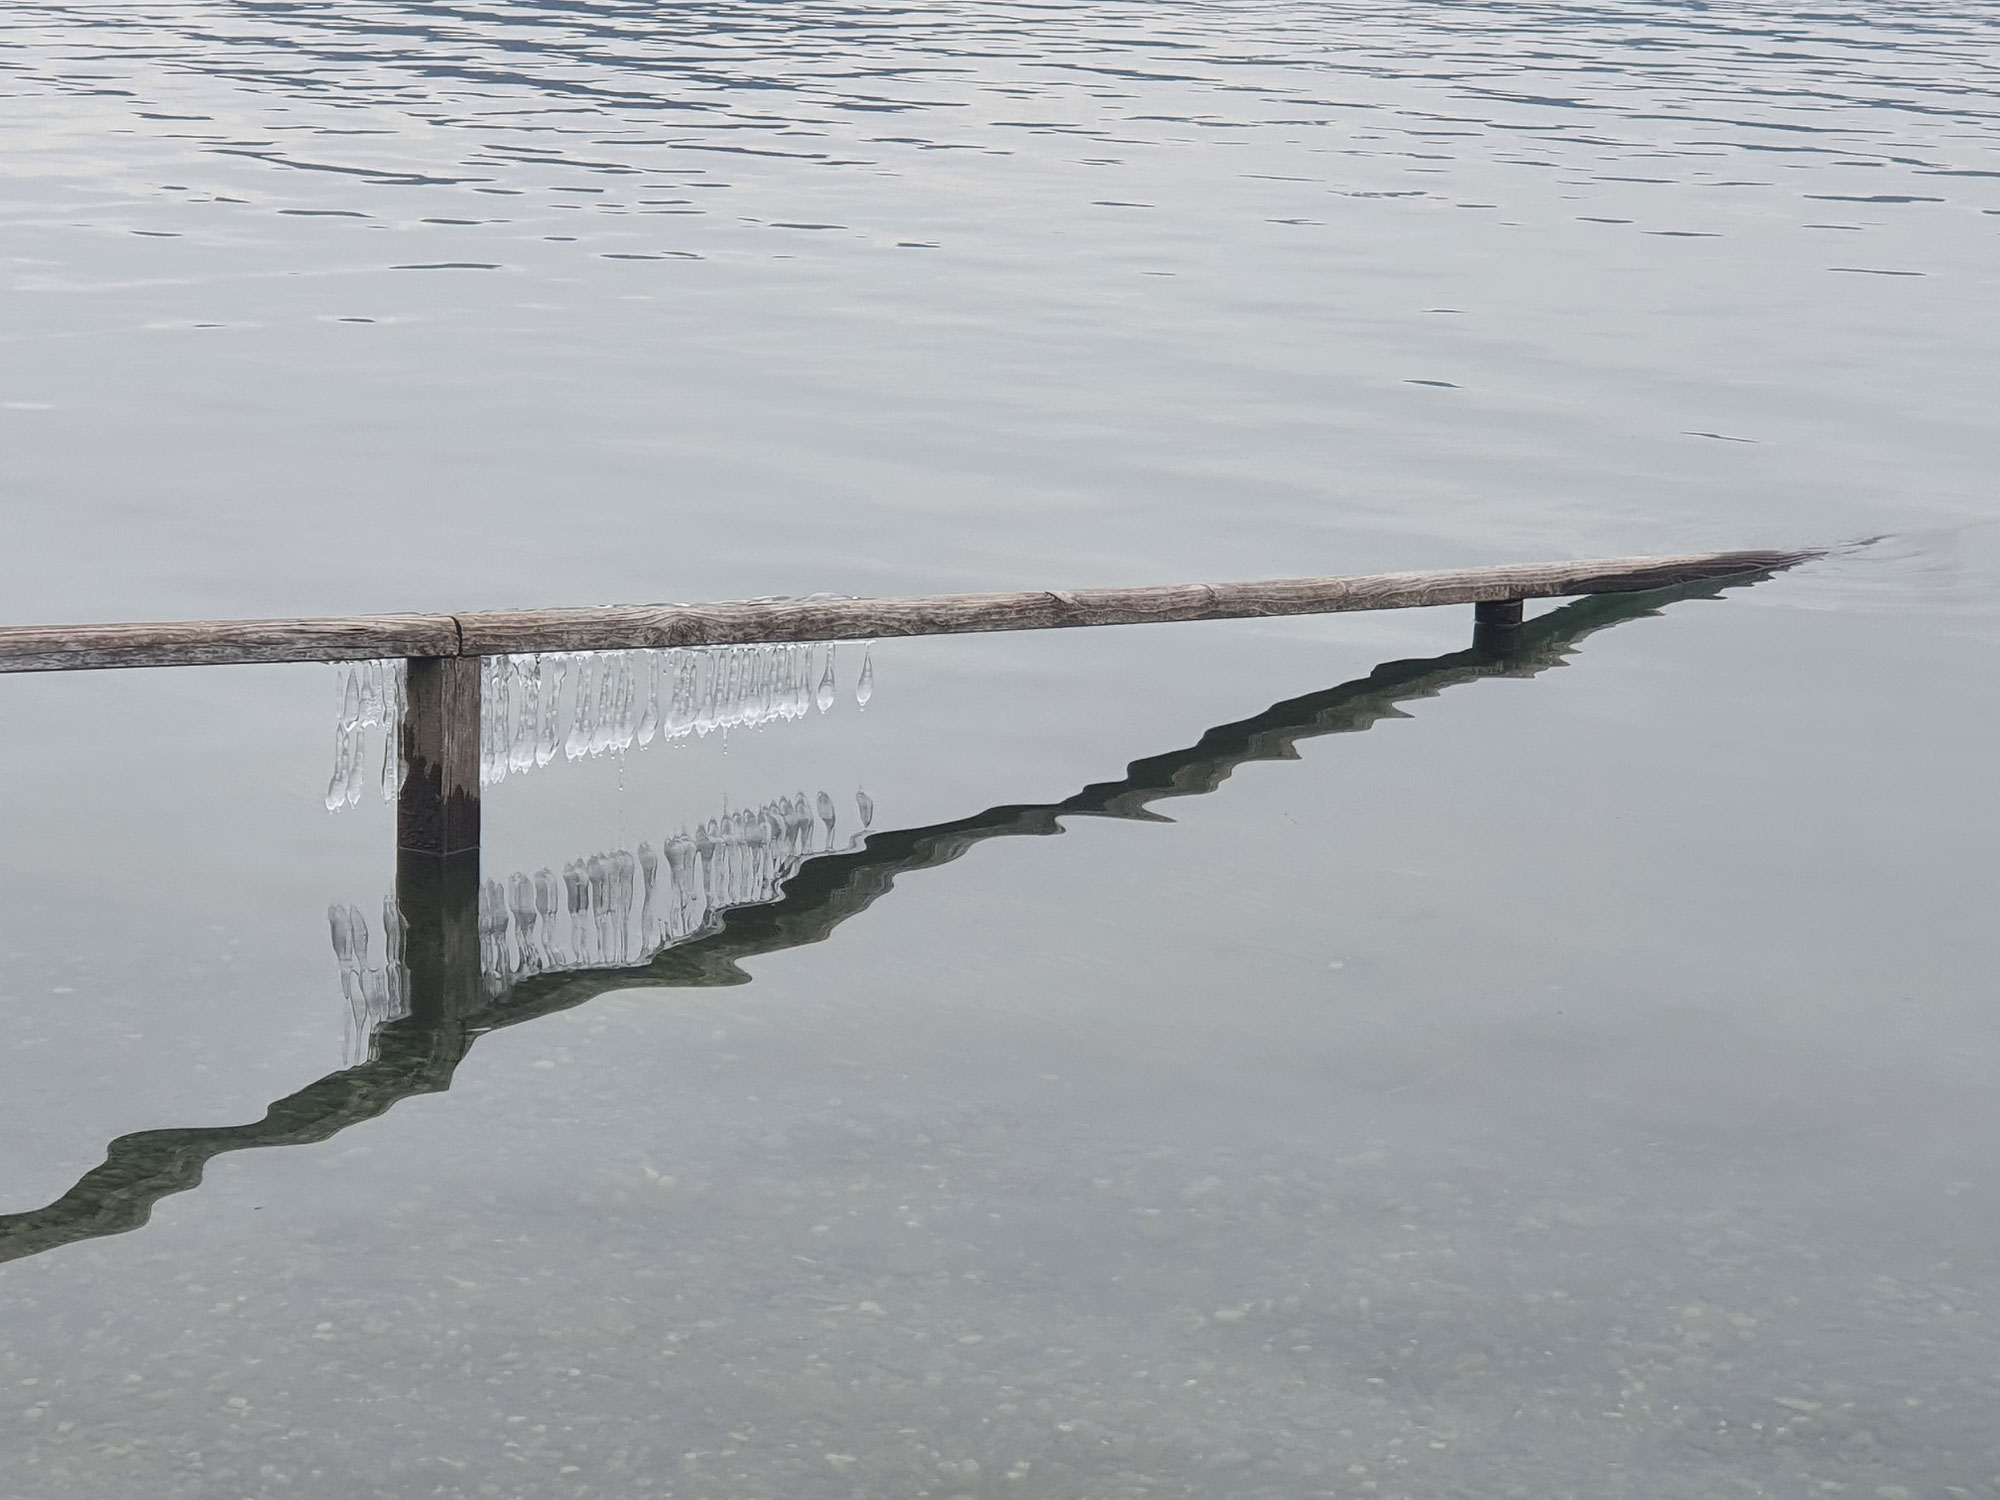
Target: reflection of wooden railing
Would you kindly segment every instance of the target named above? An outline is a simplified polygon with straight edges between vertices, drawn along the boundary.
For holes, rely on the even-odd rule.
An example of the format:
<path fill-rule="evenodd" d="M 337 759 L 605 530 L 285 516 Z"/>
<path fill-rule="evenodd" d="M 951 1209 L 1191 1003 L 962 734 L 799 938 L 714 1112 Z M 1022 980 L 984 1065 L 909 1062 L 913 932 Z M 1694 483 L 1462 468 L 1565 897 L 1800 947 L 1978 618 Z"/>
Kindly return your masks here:
<path fill-rule="evenodd" d="M 855 848 L 806 858 L 773 902 L 724 909 L 708 926 L 631 967 L 540 974 L 488 995 L 481 982 L 477 852 L 445 858 L 408 855 L 399 860 L 398 896 L 411 989 L 411 1013 L 376 1033 L 368 1062 L 327 1076 L 274 1103 L 259 1122 L 229 1127 L 143 1131 L 113 1140 L 104 1162 L 48 1207 L 0 1218 L 0 1262 L 141 1226 L 158 1198 L 197 1186 L 207 1160 L 226 1151 L 321 1141 L 354 1123 L 380 1115 L 404 1097 L 448 1089 L 455 1068 L 478 1035 L 578 1006 L 601 993 L 627 987 L 701 987 L 747 983 L 742 960 L 823 940 L 889 890 L 898 876 L 951 862 L 988 838 L 1061 833 L 1063 819 L 1080 815 L 1148 820 L 1154 800 L 1211 793 L 1244 763 L 1295 759 L 1299 741 L 1367 729 L 1406 702 L 1487 677 L 1531 677 L 1561 664 L 1586 636 L 1681 598 L 1718 594 L 1727 583 L 1716 582 L 1578 601 L 1507 632 L 1500 650 L 1489 641 L 1451 655 L 1385 664 L 1363 679 L 1277 704 L 1250 718 L 1210 729 L 1191 747 L 1131 762 L 1123 779 L 1091 785 L 1058 802 L 998 806 L 942 824 L 869 833 Z"/>

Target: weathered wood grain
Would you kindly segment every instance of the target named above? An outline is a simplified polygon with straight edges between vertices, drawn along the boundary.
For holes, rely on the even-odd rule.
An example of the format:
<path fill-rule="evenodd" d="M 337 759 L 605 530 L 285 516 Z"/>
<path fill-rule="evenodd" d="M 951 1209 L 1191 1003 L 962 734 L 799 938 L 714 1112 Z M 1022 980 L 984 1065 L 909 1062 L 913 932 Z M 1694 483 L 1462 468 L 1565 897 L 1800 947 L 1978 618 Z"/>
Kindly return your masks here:
<path fill-rule="evenodd" d="M 808 599 L 372 617 L 338 620 L 200 622 L 58 627 L 0 627 L 0 673 L 116 667 L 459 656 L 837 640 L 1299 615 L 1640 591 L 1782 569 L 1822 553 L 1767 550 L 1259 582 L 995 593 L 880 599 Z"/>
<path fill-rule="evenodd" d="M 479 850 L 481 833 L 481 664 L 472 658 L 412 658 L 405 677 L 406 707 L 400 718 L 402 783 L 398 795 L 398 849 L 438 857 Z"/>
<path fill-rule="evenodd" d="M 460 654 L 456 623 L 450 614 L 404 614 L 336 619 L 221 621 L 51 626 L 0 627 L 0 672 L 59 671 L 104 668 L 377 659 L 399 657 L 452 656 Z"/>

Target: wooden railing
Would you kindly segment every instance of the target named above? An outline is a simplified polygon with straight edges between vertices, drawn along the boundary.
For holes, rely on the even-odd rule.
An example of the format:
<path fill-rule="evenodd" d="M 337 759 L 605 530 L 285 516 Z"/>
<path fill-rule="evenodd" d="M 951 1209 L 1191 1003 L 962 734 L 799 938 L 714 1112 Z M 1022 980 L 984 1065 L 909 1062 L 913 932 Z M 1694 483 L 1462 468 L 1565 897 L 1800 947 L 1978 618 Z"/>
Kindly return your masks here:
<path fill-rule="evenodd" d="M 143 667 L 405 658 L 455 659 L 511 654 L 842 640 L 1296 615 L 1464 604 L 1509 604 L 1528 599 L 1639 591 L 1782 569 L 1819 553 L 1769 550 L 1257 582 L 857 599 L 824 598 L 443 614 L 399 614 L 328 619 L 289 619 L 0 627 L 0 673 Z"/>
<path fill-rule="evenodd" d="M 1741 551 L 1458 570 L 1236 583 L 866 599 L 820 598 L 454 614 L 409 614 L 350 618 L 0 627 L 0 673 L 146 667 L 405 658 L 405 706 L 400 725 L 397 898 L 411 933 L 411 989 L 426 1014 L 456 1014 L 480 1005 L 477 912 L 480 823 L 481 658 L 507 654 L 742 645 L 1281 616 L 1464 604 L 1475 605 L 1474 651 L 1501 659 L 1520 647 L 1524 599 L 1645 592 L 1761 576 L 1822 554 L 1814 551 Z"/>

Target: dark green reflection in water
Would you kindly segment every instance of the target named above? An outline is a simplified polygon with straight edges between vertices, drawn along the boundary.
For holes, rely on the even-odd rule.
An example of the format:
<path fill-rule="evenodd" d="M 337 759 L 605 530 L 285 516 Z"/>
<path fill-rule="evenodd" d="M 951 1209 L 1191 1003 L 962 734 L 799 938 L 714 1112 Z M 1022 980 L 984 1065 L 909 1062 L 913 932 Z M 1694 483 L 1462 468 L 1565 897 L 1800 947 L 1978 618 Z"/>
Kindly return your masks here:
<path fill-rule="evenodd" d="M 1524 625 L 1516 639 L 1485 640 L 1454 654 L 1381 664 L 1366 677 L 1273 705 L 1255 716 L 1212 728 L 1192 747 L 1133 761 L 1118 781 L 1095 783 L 1056 803 L 998 805 L 955 821 L 873 833 L 856 849 L 808 858 L 771 903 L 727 909 L 711 928 L 630 967 L 529 976 L 491 999 L 479 990 L 476 949 L 449 954 L 420 946 L 423 923 L 412 923 L 408 960 L 414 977 L 432 971 L 424 990 L 474 997 L 467 1005 L 415 1003 L 412 1014 L 377 1031 L 367 1062 L 324 1077 L 272 1104 L 262 1120 L 244 1125 L 134 1132 L 111 1141 L 104 1162 L 46 1208 L 0 1217 L 0 1263 L 143 1226 L 159 1198 L 198 1186 L 207 1160 L 227 1151 L 320 1142 L 412 1095 L 444 1091 L 477 1035 L 575 1007 L 602 993 L 620 988 L 725 986 L 749 982 L 742 959 L 817 942 L 890 890 L 899 875 L 946 864 L 991 837 L 1060 834 L 1064 817 L 1088 815 L 1165 822 L 1148 808 L 1154 800 L 1211 793 L 1241 764 L 1296 758 L 1300 740 L 1367 729 L 1384 718 L 1401 717 L 1400 704 L 1488 677 L 1531 677 L 1563 664 L 1585 637 L 1615 624 L 1658 613 L 1667 602 L 1715 595 L 1768 574 L 1643 593 L 1596 596 L 1568 604 Z"/>

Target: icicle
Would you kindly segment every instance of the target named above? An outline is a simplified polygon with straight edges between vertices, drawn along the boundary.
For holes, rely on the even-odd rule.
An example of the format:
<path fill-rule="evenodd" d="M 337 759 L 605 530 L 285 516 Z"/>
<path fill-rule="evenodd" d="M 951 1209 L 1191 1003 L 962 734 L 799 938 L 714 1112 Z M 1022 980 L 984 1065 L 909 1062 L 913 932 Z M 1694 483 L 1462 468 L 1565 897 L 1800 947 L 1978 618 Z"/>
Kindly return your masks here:
<path fill-rule="evenodd" d="M 719 660 L 713 649 L 703 648 L 694 654 L 690 685 L 691 723 L 696 734 L 704 738 L 715 728 L 715 702 Z"/>
<path fill-rule="evenodd" d="M 636 731 L 635 710 L 636 685 L 633 664 L 633 652 L 620 652 L 617 682 L 615 729 L 611 746 L 621 753 L 629 751 L 633 744 Z"/>
<path fill-rule="evenodd" d="M 874 809 L 873 799 L 863 790 L 858 790 L 856 800 L 861 823 L 864 830 L 872 826 L 872 820 Z"/>
<path fill-rule="evenodd" d="M 383 665 L 380 661 L 363 662 L 360 671 L 360 686 L 357 722 L 364 726 L 373 726 L 384 722 L 385 710 L 382 681 Z"/>
<path fill-rule="evenodd" d="M 599 654 L 595 710 L 587 749 L 592 756 L 600 755 L 612 745 L 616 732 L 617 695 L 615 663 L 611 655 Z"/>
<path fill-rule="evenodd" d="M 398 726 L 392 725 L 385 731 L 382 765 L 379 781 L 380 792 L 384 801 L 393 804 L 399 795 L 401 783 L 400 733 Z"/>
<path fill-rule="evenodd" d="M 328 812 L 335 812 L 345 804 L 345 795 L 348 776 L 348 759 L 351 752 L 349 730 L 343 725 L 336 728 L 334 755 L 334 768 L 325 797 L 324 804 Z"/>
<path fill-rule="evenodd" d="M 535 751 L 536 766 L 546 766 L 561 749 L 559 740 L 561 696 L 566 673 L 566 657 L 558 654 L 548 659 L 554 671 L 546 673 L 541 720 Z M 537 657 L 538 667 L 543 658 Z"/>
<path fill-rule="evenodd" d="M 571 722 L 564 748 L 566 760 L 577 760 L 588 751 L 592 731 L 594 700 L 594 658 L 587 653 L 577 657 L 577 681 L 571 715 Z"/>
<path fill-rule="evenodd" d="M 358 726 L 346 730 L 347 745 L 343 799 L 346 806 L 355 806 L 359 802 L 365 779 L 364 742 L 362 732 Z"/>
<path fill-rule="evenodd" d="M 481 786 L 491 786 L 505 777 L 507 767 L 505 738 L 506 708 L 504 694 L 504 660 L 492 657 L 481 658 L 481 734 L 480 738 Z"/>
<path fill-rule="evenodd" d="M 509 769 L 516 774 L 524 774 L 535 766 L 541 718 L 540 705 L 540 667 L 538 657 L 510 657 L 510 674 L 514 683 L 516 721 L 513 729 Z"/>
<path fill-rule="evenodd" d="M 672 678 L 663 731 L 671 738 L 681 738 L 692 732 L 695 712 L 695 680 L 697 653 L 691 650 L 673 653 L 669 658 Z"/>
<path fill-rule="evenodd" d="M 727 652 L 727 674 L 721 712 L 718 716 L 722 728 L 734 728 L 742 722 L 745 693 L 745 684 L 749 665 L 748 650 L 738 645 Z"/>
<path fill-rule="evenodd" d="M 872 643 L 864 647 L 864 658 L 855 690 L 857 704 L 864 709 L 872 697 L 874 684 L 872 664 Z"/>
<path fill-rule="evenodd" d="M 494 779 L 496 783 L 504 781 L 511 771 L 511 729 L 515 706 L 513 699 L 513 674 L 510 660 L 505 657 L 491 658 L 494 693 L 494 743 L 493 747 Z"/>
<path fill-rule="evenodd" d="M 646 705 L 640 717 L 635 731 L 638 744 L 643 747 L 651 743 L 661 723 L 660 686 L 662 661 L 660 653 L 652 651 L 642 653 L 646 683 Z"/>
<path fill-rule="evenodd" d="M 819 818 L 825 828 L 826 846 L 831 849 L 836 818 L 835 804 L 827 791 L 821 790 L 817 796 L 816 806 Z"/>
<path fill-rule="evenodd" d="M 822 715 L 829 711 L 836 697 L 835 672 L 836 644 L 828 641 L 825 666 L 817 688 L 816 697 L 817 708 Z"/>

